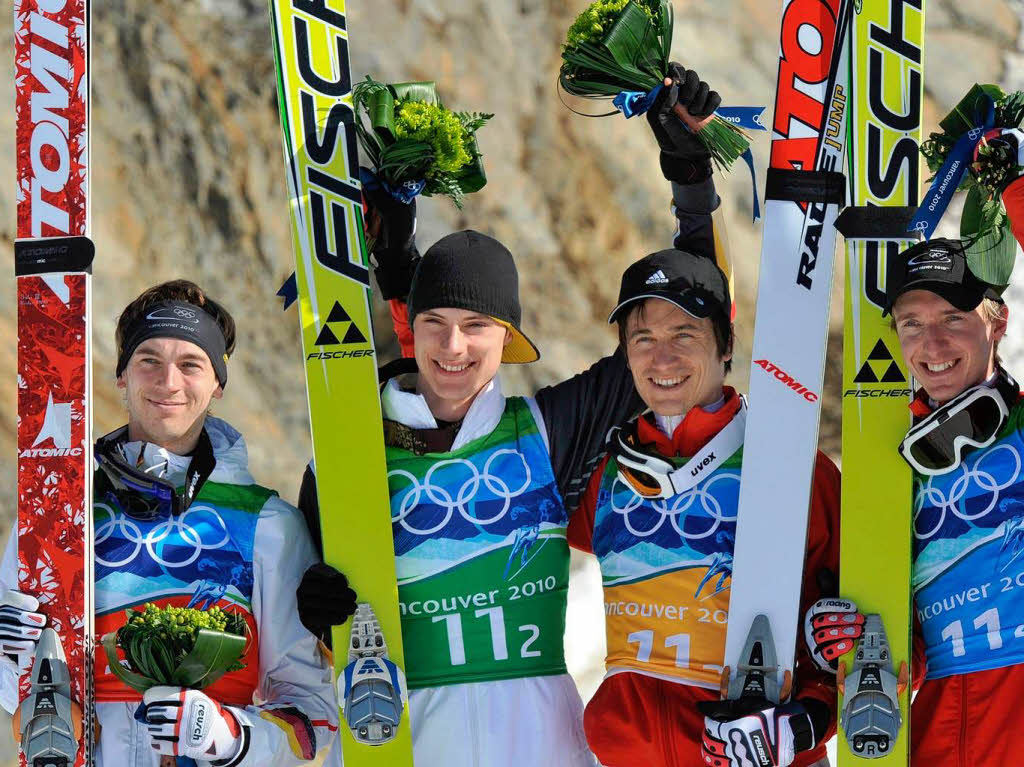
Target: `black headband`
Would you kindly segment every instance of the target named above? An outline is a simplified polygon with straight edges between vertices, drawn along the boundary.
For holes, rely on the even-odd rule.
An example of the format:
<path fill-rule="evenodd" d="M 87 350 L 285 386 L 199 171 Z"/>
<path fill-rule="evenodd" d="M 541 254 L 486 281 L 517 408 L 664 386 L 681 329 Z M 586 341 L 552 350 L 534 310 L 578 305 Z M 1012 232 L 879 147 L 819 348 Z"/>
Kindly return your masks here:
<path fill-rule="evenodd" d="M 125 342 L 117 364 L 116 377 L 121 375 L 135 350 L 144 341 L 154 338 L 174 338 L 194 343 L 208 355 L 220 385 L 225 386 L 227 381 L 226 344 L 222 330 L 212 315 L 194 304 L 178 301 L 168 301 L 153 305 L 127 330 Z"/>

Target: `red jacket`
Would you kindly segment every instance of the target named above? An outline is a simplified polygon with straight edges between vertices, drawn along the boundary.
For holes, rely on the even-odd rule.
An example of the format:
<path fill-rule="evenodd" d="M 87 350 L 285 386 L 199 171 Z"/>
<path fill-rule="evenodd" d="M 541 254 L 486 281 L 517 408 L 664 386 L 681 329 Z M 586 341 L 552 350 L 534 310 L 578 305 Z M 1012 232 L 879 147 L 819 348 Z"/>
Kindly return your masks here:
<path fill-rule="evenodd" d="M 1024 686 L 1024 664 L 928 680 L 925 645 L 915 611 L 912 678 L 916 694 L 911 709 L 911 752 L 913 763 L 937 767 L 999 767 L 1024 763 L 1024 756 L 1015 734 L 1024 727 L 1024 709 L 1020 702 Z M 911 411 L 916 418 L 927 416 L 931 411 L 922 389 L 911 403 Z M 1019 181 L 1013 185 L 1024 192 L 1024 185 Z"/>
<path fill-rule="evenodd" d="M 701 767 L 700 746 L 705 717 L 696 708 L 697 701 L 718 700 L 718 692 L 628 671 L 607 677 L 585 710 L 584 725 L 590 747 L 606 767 L 642 765 L 673 767 Z M 815 466 L 801 611 L 805 612 L 819 597 L 816 575 L 824 567 L 838 574 L 840 483 L 838 468 L 820 452 Z M 714 414 L 696 408 L 691 410 L 675 430 L 671 440 L 652 423 L 642 418 L 638 424 L 639 437 L 666 456 L 692 456 L 711 440 L 730 421 L 740 405 L 735 391 L 726 387 L 726 404 Z M 794 765 L 809 765 L 825 756 L 825 743 L 835 732 L 836 678 L 818 671 L 810 657 L 799 632 L 793 698 L 815 698 L 828 706 L 831 713 L 829 729 L 815 749 L 798 755 Z M 605 458 L 591 477 L 580 507 L 571 517 L 568 532 L 571 546 L 592 553 L 596 505 L 602 475 L 609 458 Z"/>
<path fill-rule="evenodd" d="M 925 681 L 927 669 L 923 641 L 915 618 L 913 678 L 917 691 L 911 710 L 911 752 L 914 763 L 938 767 L 999 767 L 1024 763 L 1024 754 L 1015 734 L 1024 726 L 1024 709 L 1021 705 L 1021 697 L 1024 692 L 1024 666 L 1018 665 Z M 1002 197 L 1015 239 L 1024 246 L 1024 176 L 1013 182 L 1004 190 Z M 925 400 L 919 397 L 911 404 L 914 416 L 921 417 L 930 412 Z"/>

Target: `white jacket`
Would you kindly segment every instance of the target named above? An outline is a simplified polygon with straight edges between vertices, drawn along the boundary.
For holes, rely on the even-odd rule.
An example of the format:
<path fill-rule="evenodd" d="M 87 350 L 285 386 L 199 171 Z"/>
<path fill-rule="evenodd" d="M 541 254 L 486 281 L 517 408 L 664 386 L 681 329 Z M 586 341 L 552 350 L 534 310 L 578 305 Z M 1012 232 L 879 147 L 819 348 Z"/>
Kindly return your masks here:
<path fill-rule="evenodd" d="M 562 767 L 592 767 L 596 763 L 586 743 L 582 725 L 583 705 L 572 678 L 567 674 L 447 685 L 410 691 L 409 707 L 416 767 L 524 767 L 528 765 L 548 765 Z M 454 442 L 453 450 L 493 431 L 506 407 L 499 380 L 495 379 L 479 393 L 468 411 Z M 414 428 L 436 428 L 437 425 L 422 395 L 403 391 L 392 379 L 382 393 L 383 416 Z M 546 434 L 541 416 L 533 400 L 528 399 L 530 406 L 542 434 Z"/>
<path fill-rule="evenodd" d="M 304 520 L 294 507 L 275 496 L 268 499 L 259 513 L 254 536 L 252 609 L 259 631 L 259 684 L 252 704 L 243 708 L 229 707 L 240 723 L 249 729 L 248 750 L 231 764 L 246 767 L 289 767 L 307 762 L 294 753 L 285 728 L 260 714 L 276 706 L 291 706 L 302 712 L 313 724 L 319 755 L 323 755 L 337 733 L 337 705 L 329 669 L 318 648 L 316 640 L 298 620 L 295 593 L 304 571 L 317 559 Z M 101 702 L 96 705 L 98 723 L 102 729 L 97 754 L 97 767 L 157 767 L 161 758 L 151 747 L 147 729 L 133 718 L 137 703 Z M 242 436 L 226 422 L 210 417 L 205 421 L 217 461 L 209 481 L 239 485 L 256 484 L 248 469 L 247 451 Z M 148 468 L 167 461 L 166 479 L 182 481 L 190 459 L 147 444 L 142 464 Z M 17 590 L 17 540 L 12 531 L 0 569 L 0 585 Z M 0 705 L 12 713 L 18 704 L 17 679 L 9 667 L 0 666 Z M 141 443 L 131 443 L 125 448 L 131 458 L 137 455 Z"/>

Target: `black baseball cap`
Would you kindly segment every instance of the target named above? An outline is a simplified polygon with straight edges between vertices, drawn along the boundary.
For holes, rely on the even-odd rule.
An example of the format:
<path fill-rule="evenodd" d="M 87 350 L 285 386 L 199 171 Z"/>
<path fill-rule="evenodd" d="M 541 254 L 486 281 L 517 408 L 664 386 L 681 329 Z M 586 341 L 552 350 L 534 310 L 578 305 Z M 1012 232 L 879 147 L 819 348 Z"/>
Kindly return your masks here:
<path fill-rule="evenodd" d="M 488 315 L 511 331 L 512 341 L 503 349 L 502 362 L 525 363 L 536 361 L 540 356 L 535 344 L 521 331 L 521 310 L 518 287 L 518 275 L 512 254 L 498 240 L 473 230 L 465 230 L 444 236 L 428 249 L 419 262 L 413 276 L 408 299 L 409 321 L 411 325 L 416 315 L 425 310 L 441 308 L 457 308 Z"/>
<path fill-rule="evenodd" d="M 898 297 L 911 290 L 927 290 L 940 296 L 961 311 L 973 311 L 986 297 L 1002 303 L 1002 298 L 995 287 L 981 280 L 971 271 L 962 241 L 944 238 L 936 238 L 931 240 L 918 242 L 897 255 L 888 267 L 886 291 L 886 305 L 883 310 L 883 316 L 890 313 Z"/>
<path fill-rule="evenodd" d="M 614 324 L 624 310 L 635 303 L 651 297 L 671 302 L 695 318 L 709 318 L 728 327 L 731 315 L 731 301 L 727 277 L 711 259 L 676 249 L 666 249 L 646 256 L 628 267 L 623 274 L 617 303 L 607 321 Z"/>

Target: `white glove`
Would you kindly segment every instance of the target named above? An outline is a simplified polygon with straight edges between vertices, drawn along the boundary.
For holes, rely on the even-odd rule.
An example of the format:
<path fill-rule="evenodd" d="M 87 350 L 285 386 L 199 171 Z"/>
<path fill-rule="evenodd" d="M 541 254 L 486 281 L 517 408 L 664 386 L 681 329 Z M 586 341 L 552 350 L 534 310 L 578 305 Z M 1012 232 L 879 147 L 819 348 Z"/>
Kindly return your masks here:
<path fill-rule="evenodd" d="M 804 617 L 804 630 L 807 647 L 816 665 L 824 671 L 836 674 L 838 666 L 838 657 L 853 649 L 855 641 L 863 635 L 864 616 L 858 612 L 857 606 L 853 601 L 837 598 L 825 598 L 819 600 L 810 607 Z"/>
<path fill-rule="evenodd" d="M 786 767 L 793 762 L 797 752 L 814 748 L 814 738 L 809 716 L 802 704 L 795 702 L 780 706 L 771 706 L 725 721 L 709 716 L 705 716 L 705 727 L 701 747 L 701 756 L 705 764 L 714 767 Z M 792 724 L 798 722 L 801 733 L 801 742 L 798 747 Z M 700 704 L 701 711 L 706 708 Z"/>
<path fill-rule="evenodd" d="M 231 759 L 235 757 L 241 744 L 241 729 L 233 714 L 201 691 L 171 686 L 155 686 L 146 691 L 143 698 L 144 707 L 142 717 L 150 734 L 152 748 L 161 754 L 187 757 L 199 761 Z"/>
<path fill-rule="evenodd" d="M 46 623 L 46 616 L 38 612 L 39 602 L 35 597 L 13 590 L 0 588 L 0 664 L 7 666 L 19 674 L 31 666 L 37 642 Z"/>

